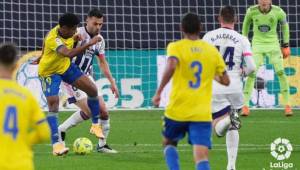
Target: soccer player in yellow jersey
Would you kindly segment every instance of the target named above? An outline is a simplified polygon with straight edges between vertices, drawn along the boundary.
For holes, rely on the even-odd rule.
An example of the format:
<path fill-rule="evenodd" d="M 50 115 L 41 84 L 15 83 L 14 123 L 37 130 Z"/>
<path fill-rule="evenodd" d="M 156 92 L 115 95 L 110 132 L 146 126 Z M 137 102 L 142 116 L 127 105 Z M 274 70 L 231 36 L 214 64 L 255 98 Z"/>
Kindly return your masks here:
<path fill-rule="evenodd" d="M 0 49 L 0 120 L 0 170 L 34 170 L 33 159 L 33 155 L 31 147 L 34 144 L 42 142 L 50 139 L 50 130 L 45 117 L 33 95 L 25 88 L 17 84 L 12 78 L 13 71 L 16 67 L 16 63 L 18 59 L 17 55 L 17 51 L 14 45 L 10 44 L 1 44 Z"/>
<path fill-rule="evenodd" d="M 163 75 L 162 80 L 152 100 L 155 106 L 159 106 L 161 92 L 172 77 L 172 86 L 169 103 L 166 108 L 164 121 L 163 140 L 165 159 L 170 170 L 179 170 L 179 159 L 176 147 L 179 141 L 188 133 L 188 142 L 193 145 L 194 157 L 197 170 L 209 170 L 210 166 L 208 160 L 208 151 L 211 147 L 211 129 L 212 113 L 211 109 L 212 91 L 212 83 L 214 78 L 223 85 L 229 85 L 229 78 L 225 70 L 225 64 L 222 57 L 215 47 L 199 39 L 200 25 L 200 21 L 197 15 L 192 13 L 188 13 L 183 18 L 181 22 L 181 30 L 183 31 L 184 39 L 170 43 L 167 48 L 167 55 L 168 57 L 166 69 Z"/>
<path fill-rule="evenodd" d="M 51 129 L 51 137 L 53 148 L 53 154 L 59 156 L 67 153 L 69 149 L 65 147 L 62 143 L 58 141 L 58 122 L 57 117 L 59 109 L 59 99 L 58 94 L 61 81 L 63 81 L 85 92 L 88 96 L 87 103 L 91 113 L 92 125 L 90 132 L 100 138 L 104 138 L 101 128 L 98 121 L 99 117 L 99 108 L 98 91 L 96 85 L 89 79 L 87 75 L 83 74 L 79 67 L 70 61 L 71 58 L 83 52 L 101 40 L 99 36 L 94 37 L 84 45 L 74 48 L 73 47 L 75 43 L 75 39 L 81 39 L 77 36 L 74 36 L 76 32 L 77 26 L 80 22 L 77 16 L 71 13 L 66 13 L 60 17 L 59 24 L 50 31 L 45 38 L 42 55 L 39 64 L 38 73 L 41 80 L 42 88 L 47 100 L 49 112 L 47 116 L 47 119 Z"/>

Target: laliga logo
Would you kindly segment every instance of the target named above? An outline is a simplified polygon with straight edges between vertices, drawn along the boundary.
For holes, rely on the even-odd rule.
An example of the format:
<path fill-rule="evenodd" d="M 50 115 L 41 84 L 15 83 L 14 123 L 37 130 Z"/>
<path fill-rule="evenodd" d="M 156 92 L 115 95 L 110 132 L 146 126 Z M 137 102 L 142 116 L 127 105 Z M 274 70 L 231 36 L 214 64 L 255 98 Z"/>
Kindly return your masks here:
<path fill-rule="evenodd" d="M 289 158 L 290 157 L 293 150 L 293 149 L 292 145 L 291 145 L 289 140 L 284 138 L 278 138 L 274 140 L 272 144 L 271 142 L 271 155 L 276 159 L 279 161 L 281 161 Z"/>

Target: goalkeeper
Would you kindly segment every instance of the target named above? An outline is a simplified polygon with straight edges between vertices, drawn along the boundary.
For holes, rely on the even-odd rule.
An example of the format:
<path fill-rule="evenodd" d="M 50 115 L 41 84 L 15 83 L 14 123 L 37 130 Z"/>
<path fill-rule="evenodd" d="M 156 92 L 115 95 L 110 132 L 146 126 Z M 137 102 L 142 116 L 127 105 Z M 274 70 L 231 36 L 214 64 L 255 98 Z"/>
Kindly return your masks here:
<path fill-rule="evenodd" d="M 253 25 L 253 37 L 252 42 L 253 54 L 254 58 L 257 68 L 264 63 L 264 57 L 268 57 L 270 63 L 273 64 L 276 73 L 279 79 L 280 85 L 281 93 L 283 97 L 283 103 L 285 106 L 285 115 L 290 116 L 293 114 L 290 106 L 289 99 L 289 85 L 284 70 L 283 63 L 283 59 L 287 58 L 290 54 L 289 41 L 289 27 L 286 18 L 286 14 L 280 7 L 273 5 L 271 0 L 258 0 L 258 5 L 253 6 L 248 9 L 243 22 L 242 34 L 247 37 L 252 23 Z M 254 84 L 256 76 L 257 71 L 249 75 L 244 88 L 244 100 L 245 104 L 242 115 L 247 117 L 250 113 L 249 108 L 249 102 Z M 278 38 L 277 29 L 277 24 L 280 24 L 283 36 L 282 47 L 280 51 L 280 43 Z"/>

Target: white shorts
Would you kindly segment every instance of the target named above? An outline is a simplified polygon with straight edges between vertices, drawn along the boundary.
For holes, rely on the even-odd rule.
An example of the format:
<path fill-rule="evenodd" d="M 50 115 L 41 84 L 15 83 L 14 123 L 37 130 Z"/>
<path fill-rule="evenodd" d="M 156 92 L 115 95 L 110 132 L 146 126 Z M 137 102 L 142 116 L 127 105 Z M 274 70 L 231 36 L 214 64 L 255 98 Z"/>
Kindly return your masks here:
<path fill-rule="evenodd" d="M 243 93 L 234 93 L 230 94 L 215 94 L 213 95 L 212 106 L 212 112 L 215 113 L 219 112 L 220 111 L 228 106 L 230 106 L 234 109 L 240 109 L 242 108 L 244 104 L 243 97 Z"/>
<path fill-rule="evenodd" d="M 63 88 L 65 93 L 66 93 L 68 100 L 69 104 L 71 104 L 88 97 L 86 93 L 83 91 L 69 84 L 65 83 L 63 83 Z M 94 78 L 92 76 L 88 75 L 89 79 L 94 83 L 96 84 Z M 98 91 L 98 96 L 101 96 L 101 94 L 99 90 Z"/>

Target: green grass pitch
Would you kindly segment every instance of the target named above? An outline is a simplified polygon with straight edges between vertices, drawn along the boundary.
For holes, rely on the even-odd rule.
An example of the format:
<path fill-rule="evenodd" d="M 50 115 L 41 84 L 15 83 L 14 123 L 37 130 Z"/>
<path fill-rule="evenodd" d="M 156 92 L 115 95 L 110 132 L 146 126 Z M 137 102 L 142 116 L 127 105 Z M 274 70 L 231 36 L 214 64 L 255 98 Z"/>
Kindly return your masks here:
<path fill-rule="evenodd" d="M 34 146 L 35 156 L 34 155 L 35 168 L 38 170 L 52 170 L 56 169 L 63 170 L 160 170 L 167 169 L 164 161 L 161 143 L 162 116 L 164 111 L 142 111 L 111 111 L 111 132 L 108 139 L 108 143 L 120 153 L 116 154 L 103 154 L 95 152 L 85 156 L 79 155 L 75 155 L 71 150 L 67 156 L 61 157 L 56 157 L 52 156 L 52 147 L 48 144 L 42 144 Z M 294 117 L 284 117 L 283 111 L 273 110 L 258 110 L 253 112 L 248 118 L 242 118 L 242 127 L 240 131 L 240 145 L 237 163 L 237 169 L 242 170 L 270 170 L 270 163 L 278 162 L 270 155 L 270 145 L 274 139 L 280 137 L 289 139 L 293 147 L 293 151 L 290 158 L 284 162 L 294 164 L 293 170 L 300 169 L 300 111 L 295 111 Z M 212 170 L 225 170 L 227 161 L 226 152 L 225 138 L 219 138 L 213 135 L 213 147 L 210 153 L 210 162 Z M 93 144 L 97 144 L 95 137 L 89 134 L 90 121 L 87 121 L 68 131 L 66 141 L 68 145 L 72 150 L 72 144 L 75 139 L 79 137 L 86 137 L 92 140 Z M 181 169 L 195 170 L 192 155 L 192 148 L 187 143 L 186 138 L 180 142 L 178 149 L 179 151 Z M 66 119 L 70 114 L 70 112 L 62 112 L 59 116 L 61 121 Z"/>

